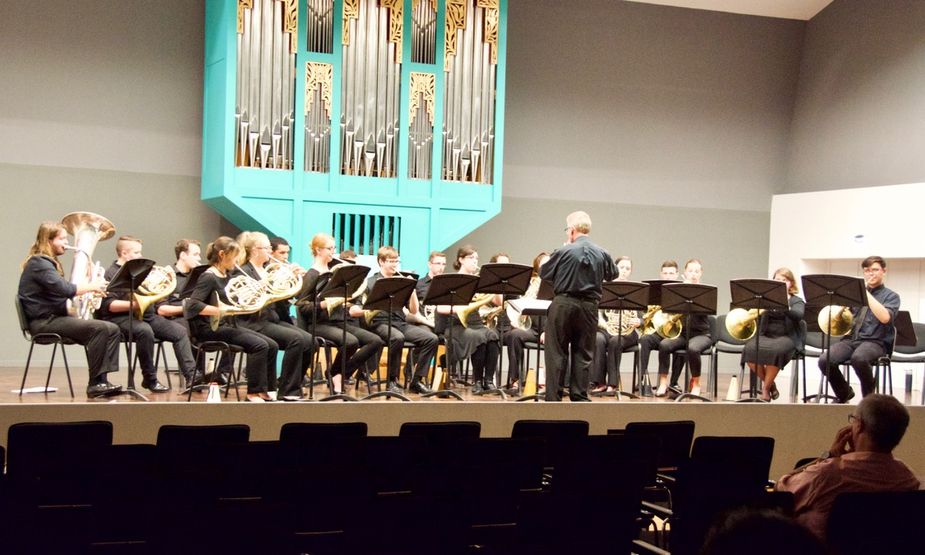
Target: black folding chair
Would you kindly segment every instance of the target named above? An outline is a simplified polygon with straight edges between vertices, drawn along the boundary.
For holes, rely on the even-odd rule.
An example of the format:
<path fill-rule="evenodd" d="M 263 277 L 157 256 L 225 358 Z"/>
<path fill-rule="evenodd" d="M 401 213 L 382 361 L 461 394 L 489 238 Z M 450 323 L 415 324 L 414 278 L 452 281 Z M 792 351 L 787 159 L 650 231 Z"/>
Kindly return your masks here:
<path fill-rule="evenodd" d="M 75 397 L 66 353 L 65 345 L 72 345 L 76 343 L 55 333 L 44 333 L 32 334 L 18 295 L 13 298 L 22 334 L 25 339 L 30 342 L 30 346 L 19 393 L 20 398 L 22 396 L 31 362 L 31 359 L 35 345 L 52 345 L 53 349 L 45 385 L 45 391 L 47 394 L 51 375 L 58 348 L 60 345 L 71 397 Z"/>

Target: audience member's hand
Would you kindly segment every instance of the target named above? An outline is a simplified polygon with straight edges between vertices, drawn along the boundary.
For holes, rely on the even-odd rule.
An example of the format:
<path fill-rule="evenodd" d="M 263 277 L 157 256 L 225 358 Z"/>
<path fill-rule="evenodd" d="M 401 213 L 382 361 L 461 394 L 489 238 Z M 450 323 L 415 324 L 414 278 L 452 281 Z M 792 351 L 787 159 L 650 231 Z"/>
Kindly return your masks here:
<path fill-rule="evenodd" d="M 836 435 L 833 443 L 829 450 L 829 455 L 832 457 L 839 457 L 853 450 L 853 447 L 851 443 L 852 427 L 849 425 L 839 430 Z"/>

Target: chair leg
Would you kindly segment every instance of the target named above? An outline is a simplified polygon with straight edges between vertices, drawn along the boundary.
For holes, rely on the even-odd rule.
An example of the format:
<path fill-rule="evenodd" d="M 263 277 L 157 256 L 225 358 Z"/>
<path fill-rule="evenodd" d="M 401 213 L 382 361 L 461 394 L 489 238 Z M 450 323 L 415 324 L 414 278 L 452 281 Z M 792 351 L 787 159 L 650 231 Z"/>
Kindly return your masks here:
<path fill-rule="evenodd" d="M 166 353 L 163 346 L 163 342 L 158 342 L 156 349 L 156 356 L 154 364 L 155 368 L 155 374 L 162 360 L 164 365 L 164 370 L 168 388 L 172 389 L 172 383 L 170 375 L 170 371 L 167 360 Z"/>
<path fill-rule="evenodd" d="M 67 359 L 66 350 L 63 343 L 61 347 L 62 351 L 62 355 L 64 362 L 65 370 L 70 392 L 72 399 L 75 397 L 71 376 L 69 368 L 69 364 Z"/>
<path fill-rule="evenodd" d="M 53 345 L 53 350 L 51 360 L 49 366 L 48 372 L 46 378 L 45 388 L 44 393 L 47 395 L 50 382 L 50 377 L 52 372 L 54 360 L 55 360 L 58 346 L 58 342 Z"/>
<path fill-rule="evenodd" d="M 19 396 L 22 397 L 24 388 L 26 381 L 28 372 L 31 362 L 31 358 L 34 348 L 35 343 L 32 340 L 30 343 L 30 347 L 24 372 L 21 384 Z M 922 398 L 925 399 L 925 397 Z"/>

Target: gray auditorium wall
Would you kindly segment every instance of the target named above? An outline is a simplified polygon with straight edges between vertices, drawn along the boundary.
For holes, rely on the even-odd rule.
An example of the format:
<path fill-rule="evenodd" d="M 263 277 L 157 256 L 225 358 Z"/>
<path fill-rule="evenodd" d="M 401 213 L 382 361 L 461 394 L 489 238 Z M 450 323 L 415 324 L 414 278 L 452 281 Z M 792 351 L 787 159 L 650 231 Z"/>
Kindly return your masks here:
<path fill-rule="evenodd" d="M 702 257 L 707 281 L 715 283 L 765 271 L 770 195 L 785 190 L 788 149 L 806 23 L 608 0 L 586 0 L 578 4 L 546 0 L 511 0 L 503 213 L 466 239 L 481 246 L 484 256 L 502 248 L 523 261 L 562 242 L 563 216 L 573 208 L 587 208 L 595 220 L 595 236 L 616 254 L 631 254 L 636 260 L 638 278 L 650 277 L 661 258 Z M 112 218 L 122 232 L 144 236 L 148 256 L 167 261 L 174 238 L 183 234 L 205 240 L 234 229 L 199 201 L 203 3 L 187 1 L 8 0 L 0 5 L 0 185 L 5 195 L 2 215 L 12 256 L 0 278 L 0 289 L 15 292 L 19 263 L 39 221 L 73 210 L 94 210 Z M 25 351 L 11 310 L 0 322 L 0 364 L 22 362 Z M 112 243 L 99 246 L 100 259 L 110 260 Z"/>
<path fill-rule="evenodd" d="M 836 0 L 807 24 L 791 142 L 790 171 L 785 192 L 802 192 L 921 182 L 925 181 L 925 94 L 925 3 L 920 0 Z"/>

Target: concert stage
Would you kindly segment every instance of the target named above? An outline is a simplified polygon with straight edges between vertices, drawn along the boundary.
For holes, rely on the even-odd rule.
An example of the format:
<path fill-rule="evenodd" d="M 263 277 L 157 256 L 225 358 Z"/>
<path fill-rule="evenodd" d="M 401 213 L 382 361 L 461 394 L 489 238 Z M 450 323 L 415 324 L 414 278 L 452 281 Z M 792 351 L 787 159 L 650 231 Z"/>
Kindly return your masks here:
<path fill-rule="evenodd" d="M 110 420 L 114 426 L 114 441 L 118 443 L 154 443 L 158 428 L 164 424 L 199 424 L 244 423 L 250 426 L 252 440 L 270 440 L 278 438 L 280 427 L 287 422 L 332 422 L 363 421 L 368 424 L 370 435 L 396 435 L 402 423 L 412 421 L 474 420 L 481 422 L 483 437 L 508 436 L 515 421 L 521 419 L 581 419 L 589 421 L 591 434 L 604 434 L 609 429 L 618 429 L 633 421 L 690 419 L 696 421 L 696 435 L 768 435 L 776 440 L 771 477 L 776 478 L 786 472 L 799 458 L 817 455 L 828 449 L 837 429 L 847 424 L 847 416 L 854 410 L 852 405 L 787 404 L 779 401 L 772 404 L 715 402 L 670 402 L 662 400 L 616 400 L 612 398 L 595 398 L 592 403 L 557 403 L 500 401 L 497 397 L 477 400 L 417 400 L 411 402 L 377 400 L 358 403 L 349 402 L 257 403 L 234 402 L 234 393 L 220 403 L 205 403 L 202 396 L 192 403 L 178 400 L 176 392 L 151 396 L 151 403 L 132 401 L 128 395 L 108 400 L 88 401 L 84 393 L 85 370 L 72 369 L 77 399 L 71 401 L 62 369 L 54 372 L 52 384 L 60 388 L 53 394 L 27 394 L 21 399 L 10 391 L 19 387 L 21 368 L 0 368 L 0 443 L 6 445 L 6 430 L 12 423 L 28 421 Z M 913 422 L 896 454 L 918 472 L 925 472 L 925 406 L 909 406 Z M 40 370 L 28 380 L 33 386 L 43 382 L 44 373 Z"/>

